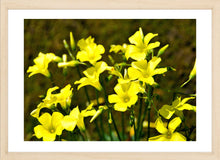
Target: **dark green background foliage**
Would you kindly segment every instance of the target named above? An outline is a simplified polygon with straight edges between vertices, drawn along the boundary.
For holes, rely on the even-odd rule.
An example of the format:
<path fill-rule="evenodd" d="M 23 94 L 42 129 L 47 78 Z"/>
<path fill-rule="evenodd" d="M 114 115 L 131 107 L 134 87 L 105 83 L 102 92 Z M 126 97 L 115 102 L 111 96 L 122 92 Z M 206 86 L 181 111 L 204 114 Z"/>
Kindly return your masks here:
<path fill-rule="evenodd" d="M 160 67 L 170 66 L 174 67 L 177 71 L 170 71 L 164 75 L 159 75 L 155 77 L 156 81 L 160 84 L 160 88 L 154 90 L 158 96 L 154 99 L 156 102 L 155 104 L 158 109 L 165 104 L 171 104 L 174 94 L 163 89 L 176 90 L 179 86 L 187 80 L 190 72 L 193 67 L 196 56 L 196 20 L 188 20 L 152 19 L 147 20 L 141 19 L 132 20 L 128 19 L 124 20 L 107 19 L 73 20 L 69 19 L 63 20 L 50 20 L 28 19 L 24 21 L 24 97 L 24 140 L 36 140 L 33 136 L 33 129 L 38 123 L 36 119 L 30 116 L 31 111 L 41 102 L 40 95 L 45 95 L 48 88 L 52 87 L 50 80 L 44 76 L 39 74 L 33 76 L 29 78 L 26 72 L 29 66 L 33 65 L 33 59 L 38 56 L 38 52 L 48 53 L 52 52 L 61 57 L 63 53 L 68 54 L 63 45 L 63 39 L 66 39 L 69 44 L 69 34 L 72 30 L 76 42 L 80 39 L 90 36 L 94 37 L 97 44 L 102 44 L 105 48 L 105 53 L 103 56 L 103 60 L 112 65 L 107 55 L 111 54 L 117 63 L 121 61 L 120 55 L 108 52 L 111 44 L 118 44 L 129 43 L 128 38 L 136 32 L 141 26 L 145 36 L 149 32 L 160 34 L 151 41 L 152 42 L 157 40 L 161 42 L 161 47 L 167 44 L 171 45 L 162 56 Z M 62 73 L 62 69 L 57 68 L 56 64 L 50 63 L 49 68 L 54 78 L 55 84 L 61 88 L 62 88 L 69 83 L 74 87 L 74 94 L 72 100 L 73 106 L 79 105 L 80 109 L 84 109 L 85 107 L 86 98 L 83 88 L 76 92 L 76 86 L 74 85 L 74 81 L 79 80 L 79 76 L 77 75 L 76 68 L 69 68 L 67 77 L 65 79 Z M 92 140 L 98 140 L 94 123 L 91 124 L 88 122 L 90 118 L 85 118 L 86 127 L 90 135 Z M 196 114 L 191 111 L 185 111 L 187 126 L 190 127 L 195 126 Z M 189 94 L 196 93 L 196 81 L 195 79 L 194 79 L 180 91 Z M 108 94 L 112 94 L 114 85 L 116 84 L 116 79 L 114 79 L 108 84 L 106 84 Z M 113 111 L 119 130 L 121 126 L 120 119 L 121 113 Z M 91 99 L 95 99 L 95 89 L 89 86 L 88 88 Z M 108 134 L 107 123 L 107 113 L 104 113 L 103 122 Z M 154 122 L 156 117 L 152 108 L 151 121 Z M 129 123 L 129 113 L 126 114 L 126 127 Z M 191 139 L 195 140 L 195 129 Z M 86 69 L 81 66 L 80 67 L 81 72 Z M 195 99 L 194 101 L 190 101 L 190 103 L 195 105 Z M 152 133 L 158 134 L 153 128 Z M 157 53 L 158 49 L 155 50 Z"/>

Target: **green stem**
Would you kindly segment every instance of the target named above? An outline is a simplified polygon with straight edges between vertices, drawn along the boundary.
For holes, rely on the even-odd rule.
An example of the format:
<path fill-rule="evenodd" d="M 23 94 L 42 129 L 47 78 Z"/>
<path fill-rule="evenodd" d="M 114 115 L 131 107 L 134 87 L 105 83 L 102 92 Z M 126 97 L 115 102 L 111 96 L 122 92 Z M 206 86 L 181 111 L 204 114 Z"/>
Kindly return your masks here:
<path fill-rule="evenodd" d="M 111 116 L 111 110 L 109 108 L 108 113 L 108 123 L 110 136 L 110 140 L 112 141 L 113 139 L 112 135 L 112 131 L 111 126 L 109 120 L 110 122 L 110 118 L 111 120 L 113 119 L 109 116 Z"/>
<path fill-rule="evenodd" d="M 148 98 L 145 103 L 146 105 L 144 109 L 144 113 L 142 118 L 140 127 L 139 136 L 143 135 L 142 134 L 143 127 L 143 123 L 147 113 L 148 109 L 151 104 L 151 100 L 153 95 L 153 90 L 152 86 L 149 86 L 148 88 L 148 92 L 147 95 L 148 93 Z M 147 126 L 150 127 L 150 125 Z"/>
<path fill-rule="evenodd" d="M 82 131 L 79 132 L 83 140 L 84 141 L 85 141 L 85 137 L 84 136 L 81 132 Z"/>
<path fill-rule="evenodd" d="M 135 107 L 132 107 L 131 112 L 131 116 L 133 117 L 132 120 L 133 125 L 134 129 L 134 139 L 136 142 L 137 138 L 137 134 L 135 122 L 134 108 Z"/>
<path fill-rule="evenodd" d="M 150 134 L 150 115 L 151 107 L 151 103 L 149 103 L 148 108 L 148 128 L 147 141 L 149 140 Z"/>
<path fill-rule="evenodd" d="M 52 75 L 51 73 L 49 78 L 51 82 L 53 88 L 54 87 L 56 86 Z"/>
<path fill-rule="evenodd" d="M 112 115 L 112 121 L 117 134 L 119 141 L 121 141 L 121 138 L 118 130 L 114 119 L 113 114 Z"/>
<path fill-rule="evenodd" d="M 86 131 L 82 131 L 84 132 L 82 134 L 85 140 L 88 141 L 88 137 L 87 136 Z"/>
<path fill-rule="evenodd" d="M 137 137 L 139 140 L 139 135 L 140 137 L 139 132 L 139 131 L 141 123 L 141 117 L 142 113 L 141 115 L 142 111 L 142 109 L 143 97 L 142 99 L 143 95 L 141 92 L 140 97 L 140 101 L 139 110 L 138 117 L 137 126 L 138 124 L 137 129 Z"/>
<path fill-rule="evenodd" d="M 124 117 L 124 112 L 121 113 L 121 117 L 122 129 L 122 140 L 125 140 L 125 130 Z"/>
<path fill-rule="evenodd" d="M 105 88 L 105 84 L 103 80 L 102 79 L 101 83 L 103 87 L 104 93 L 105 102 L 108 108 L 110 109 L 108 101 L 107 93 Z M 112 117 L 112 121 L 117 134 L 119 140 L 121 141 L 121 138 L 119 133 L 115 122 L 113 116 L 113 114 L 110 115 L 112 115 L 111 119 Z"/>
<path fill-rule="evenodd" d="M 101 139 L 104 140 L 105 140 L 104 134 L 104 130 L 103 123 L 102 115 L 103 114 L 99 115 L 100 124 L 101 128 Z M 98 91 L 99 90 L 95 89 L 96 91 L 96 95 L 97 105 L 98 109 L 100 104 L 99 103 L 99 99 L 98 101 L 99 98 Z"/>

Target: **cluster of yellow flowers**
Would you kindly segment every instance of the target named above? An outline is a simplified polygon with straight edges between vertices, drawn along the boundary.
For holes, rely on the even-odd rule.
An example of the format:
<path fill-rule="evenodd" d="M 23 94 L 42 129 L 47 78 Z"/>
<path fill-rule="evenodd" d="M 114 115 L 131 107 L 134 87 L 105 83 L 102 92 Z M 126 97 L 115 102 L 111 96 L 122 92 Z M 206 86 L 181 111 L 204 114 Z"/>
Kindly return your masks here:
<path fill-rule="evenodd" d="M 115 63 L 111 56 L 109 55 L 110 60 L 113 61 L 114 65 L 110 66 L 105 62 L 101 60 L 102 56 L 105 52 L 105 48 L 100 44 L 96 44 L 91 36 L 85 39 L 80 39 L 77 44 L 79 48 L 78 52 L 72 33 L 70 31 L 70 47 L 64 39 L 64 45 L 72 59 L 71 61 L 67 61 L 67 55 L 63 54 L 62 58 L 57 56 L 53 53 L 39 53 L 38 57 L 34 59 L 34 65 L 28 68 L 29 77 L 39 73 L 49 78 L 52 76 L 48 69 L 49 62 L 56 62 L 58 67 L 59 68 L 76 67 L 83 65 L 88 68 L 82 72 L 85 76 L 74 82 L 74 85 L 78 85 L 77 91 L 78 90 L 89 85 L 95 88 L 98 92 L 104 90 L 106 95 L 105 102 L 106 106 L 100 106 L 96 110 L 93 103 L 90 103 L 86 109 L 80 111 L 80 106 L 75 107 L 71 106 L 71 101 L 73 94 L 73 89 L 70 83 L 59 91 L 59 87 L 55 86 L 48 89 L 45 97 L 35 110 L 31 111 L 31 116 L 37 118 L 40 124 L 35 127 L 34 130 L 35 135 L 38 139 L 43 138 L 43 141 L 52 141 L 56 140 L 56 135 L 61 136 L 64 129 L 71 132 L 77 127 L 81 132 L 85 132 L 86 128 L 83 118 L 91 116 L 90 122 L 93 122 L 100 114 L 101 116 L 103 110 L 110 110 L 109 123 L 111 123 L 111 109 L 122 112 L 129 111 L 131 112 L 131 117 L 135 116 L 133 111 L 135 105 L 139 99 L 143 99 L 143 95 L 146 95 L 145 102 L 147 108 L 152 104 L 152 94 L 148 89 L 158 85 L 155 81 L 154 76 L 168 72 L 168 67 L 158 68 L 158 64 L 162 61 L 160 57 L 165 51 L 169 45 L 160 48 L 156 57 L 154 54 L 154 50 L 160 46 L 160 42 L 156 41 L 157 42 L 150 43 L 151 40 L 159 34 L 148 33 L 145 37 L 141 28 L 139 28 L 129 39 L 130 44 L 116 45 L 111 45 L 109 52 L 114 52 L 124 58 L 124 62 L 120 63 Z M 185 102 L 196 97 L 189 97 L 181 100 L 181 97 L 177 97 L 172 103 L 172 105 L 163 105 L 158 111 L 158 115 L 156 115 L 155 128 L 161 135 L 153 137 L 149 137 L 148 141 L 185 141 L 186 139 L 180 132 L 174 132 L 184 119 L 183 110 L 191 110 L 196 111 L 196 107 Z M 100 81 L 100 76 L 104 71 L 108 72 L 109 79 L 116 75 L 117 79 L 117 83 L 114 87 L 115 94 L 107 95 L 107 94 L 103 85 Z M 193 70 L 190 74 L 188 81 L 181 86 L 183 87 L 189 81 L 195 77 L 196 72 L 195 65 Z M 141 126 L 134 127 L 135 132 L 140 132 L 135 136 L 141 136 Z M 169 120 L 168 128 L 163 124 L 162 117 Z M 42 108 L 46 108 L 52 111 L 51 113 L 42 113 Z M 144 121 L 145 115 L 142 115 L 143 119 L 141 125 Z M 174 114 L 177 116 L 171 120 Z M 131 125 L 135 125 L 135 119 Z M 62 107 L 58 108 L 58 103 Z M 64 114 L 60 110 L 65 111 Z M 139 113 L 140 117 L 142 113 Z"/>

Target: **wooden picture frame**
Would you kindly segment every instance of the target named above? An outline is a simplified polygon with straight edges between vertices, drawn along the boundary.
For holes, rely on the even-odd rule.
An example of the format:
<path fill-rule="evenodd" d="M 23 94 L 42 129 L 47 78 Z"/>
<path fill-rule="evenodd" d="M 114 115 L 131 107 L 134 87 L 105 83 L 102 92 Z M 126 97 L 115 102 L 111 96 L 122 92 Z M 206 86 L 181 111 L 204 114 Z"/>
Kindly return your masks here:
<path fill-rule="evenodd" d="M 186 0 L 174 1 L 176 0 L 154 1 L 147 0 L 143 1 L 134 0 L 132 1 L 116 0 L 118 1 L 99 0 L 87 1 L 89 0 L 77 1 L 70 1 L 66 0 L 60 1 L 46 0 L 48 1 L 40 0 L 31 0 L 27 1 L 21 0 L 1 0 L 1 48 L 0 46 L 1 54 L 0 62 L 1 68 L 1 79 L 0 84 L 1 92 L 1 102 L 0 100 L 1 108 L 0 118 L 1 122 L 1 143 L 0 150 L 1 148 L 0 156 L 2 160 L 27 160 L 31 159 L 36 160 L 45 159 L 49 160 L 60 159 L 77 159 L 84 160 L 88 159 L 92 160 L 103 159 L 152 159 L 156 160 L 165 159 L 175 159 L 182 160 L 180 159 L 197 160 L 216 160 L 220 159 L 220 140 L 219 136 L 220 132 L 219 121 L 220 108 L 218 106 L 218 92 L 220 88 L 220 85 L 218 84 L 219 78 L 218 70 L 220 70 L 220 66 L 218 64 L 218 60 L 220 60 L 220 56 L 218 52 L 220 48 L 219 44 L 220 40 L 219 32 L 220 26 L 220 20 L 218 16 L 220 13 L 220 0 L 214 0 L 210 1 L 206 0 L 198 0 L 192 1 Z M 135 9 L 139 10 L 144 9 L 193 9 L 197 10 L 204 9 L 212 9 L 212 85 L 213 83 L 212 90 L 212 152 L 192 152 L 188 153 L 168 152 L 169 153 L 161 152 L 157 153 L 141 152 L 131 153 L 109 152 L 84 152 L 72 153 L 68 152 L 64 153 L 56 152 L 51 153 L 47 152 L 8 152 L 8 10 L 12 9 L 55 9 L 95 9 Z"/>

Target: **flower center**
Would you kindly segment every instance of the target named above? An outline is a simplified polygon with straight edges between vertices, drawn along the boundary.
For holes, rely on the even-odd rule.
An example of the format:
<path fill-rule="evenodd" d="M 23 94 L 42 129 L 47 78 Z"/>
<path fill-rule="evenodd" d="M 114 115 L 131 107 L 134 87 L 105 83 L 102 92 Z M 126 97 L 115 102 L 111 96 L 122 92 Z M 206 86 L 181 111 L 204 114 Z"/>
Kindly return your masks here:
<path fill-rule="evenodd" d="M 53 133 L 54 133 L 54 129 L 51 129 L 50 132 Z"/>
<path fill-rule="evenodd" d="M 130 97 L 126 96 L 123 98 L 124 103 L 125 102 L 126 103 L 130 101 Z"/>

